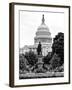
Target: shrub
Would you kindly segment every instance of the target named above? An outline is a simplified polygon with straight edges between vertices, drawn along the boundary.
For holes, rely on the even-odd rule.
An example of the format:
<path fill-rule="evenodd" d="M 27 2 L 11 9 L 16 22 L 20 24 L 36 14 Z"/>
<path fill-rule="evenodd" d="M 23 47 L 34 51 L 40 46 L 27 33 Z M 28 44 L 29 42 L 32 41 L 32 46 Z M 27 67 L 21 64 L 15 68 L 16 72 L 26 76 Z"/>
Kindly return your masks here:
<path fill-rule="evenodd" d="M 34 52 L 30 51 L 25 53 L 25 57 L 30 65 L 32 66 L 35 65 L 38 60 L 36 53 L 35 55 Z"/>
<path fill-rule="evenodd" d="M 51 60 L 50 61 L 50 62 L 52 69 L 56 69 L 55 68 L 60 66 L 60 58 L 55 52 Z"/>
<path fill-rule="evenodd" d="M 52 57 L 52 53 L 50 52 L 49 51 L 48 55 L 43 58 L 44 65 L 45 64 L 50 64 L 50 61 Z"/>
<path fill-rule="evenodd" d="M 25 57 L 24 58 L 24 54 L 20 54 L 19 57 L 19 69 L 22 71 L 27 70 L 27 65 L 28 63 Z"/>

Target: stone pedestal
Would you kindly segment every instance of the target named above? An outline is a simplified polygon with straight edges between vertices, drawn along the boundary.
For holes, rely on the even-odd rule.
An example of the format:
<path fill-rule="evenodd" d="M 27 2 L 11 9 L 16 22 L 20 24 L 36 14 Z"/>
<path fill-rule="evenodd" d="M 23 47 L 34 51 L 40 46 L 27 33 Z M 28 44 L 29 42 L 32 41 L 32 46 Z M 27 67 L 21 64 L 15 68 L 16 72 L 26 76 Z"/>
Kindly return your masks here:
<path fill-rule="evenodd" d="M 43 56 L 42 55 L 38 55 L 38 62 L 36 63 L 43 63 L 42 58 L 43 60 Z"/>
<path fill-rule="evenodd" d="M 42 61 L 43 57 L 42 55 L 38 55 L 38 62 L 36 64 L 37 68 L 33 71 L 36 73 L 45 73 L 46 71 L 44 68 L 44 62 Z"/>

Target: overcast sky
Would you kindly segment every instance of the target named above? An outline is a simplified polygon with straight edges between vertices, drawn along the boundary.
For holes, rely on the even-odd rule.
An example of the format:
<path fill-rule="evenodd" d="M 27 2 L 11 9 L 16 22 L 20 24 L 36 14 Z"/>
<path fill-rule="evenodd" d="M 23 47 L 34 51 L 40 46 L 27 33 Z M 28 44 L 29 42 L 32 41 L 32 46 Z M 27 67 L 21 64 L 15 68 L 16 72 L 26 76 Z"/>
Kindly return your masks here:
<path fill-rule="evenodd" d="M 40 26 L 42 21 L 42 16 L 44 13 L 45 23 L 48 27 L 49 29 L 49 30 L 51 33 L 52 38 L 56 36 L 55 35 L 59 32 L 64 32 L 64 13 L 58 13 L 54 12 L 56 13 L 52 12 L 32 12 L 24 11 L 20 11 L 20 48 L 24 47 L 24 45 L 33 45 L 34 43 L 34 38 L 36 35 L 35 34 L 37 30 L 38 26 Z"/>

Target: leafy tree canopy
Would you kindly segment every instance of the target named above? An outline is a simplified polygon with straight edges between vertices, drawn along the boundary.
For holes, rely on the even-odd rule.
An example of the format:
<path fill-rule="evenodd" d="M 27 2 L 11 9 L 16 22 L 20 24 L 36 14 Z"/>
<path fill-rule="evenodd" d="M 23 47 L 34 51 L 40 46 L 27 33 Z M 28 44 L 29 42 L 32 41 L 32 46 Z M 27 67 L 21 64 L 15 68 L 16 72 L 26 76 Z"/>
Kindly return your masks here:
<path fill-rule="evenodd" d="M 31 66 L 35 65 L 38 60 L 36 53 L 35 55 L 34 52 L 30 51 L 31 52 L 26 52 L 25 55 L 25 57 L 30 65 L 33 65 Z"/>
<path fill-rule="evenodd" d="M 55 36 L 55 38 L 53 40 L 52 51 L 54 55 L 54 53 L 58 54 L 58 55 L 61 59 L 60 64 L 62 65 L 64 62 L 64 33 L 60 32 Z"/>

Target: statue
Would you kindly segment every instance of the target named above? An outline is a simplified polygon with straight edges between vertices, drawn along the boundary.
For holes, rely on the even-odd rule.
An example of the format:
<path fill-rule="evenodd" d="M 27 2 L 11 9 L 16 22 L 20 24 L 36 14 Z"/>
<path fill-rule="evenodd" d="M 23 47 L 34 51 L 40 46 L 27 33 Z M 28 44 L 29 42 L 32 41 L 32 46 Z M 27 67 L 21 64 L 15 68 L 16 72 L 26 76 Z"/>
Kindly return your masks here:
<path fill-rule="evenodd" d="M 37 53 L 38 55 L 42 55 L 42 50 L 41 45 L 42 47 L 41 42 L 39 42 L 37 49 Z"/>

